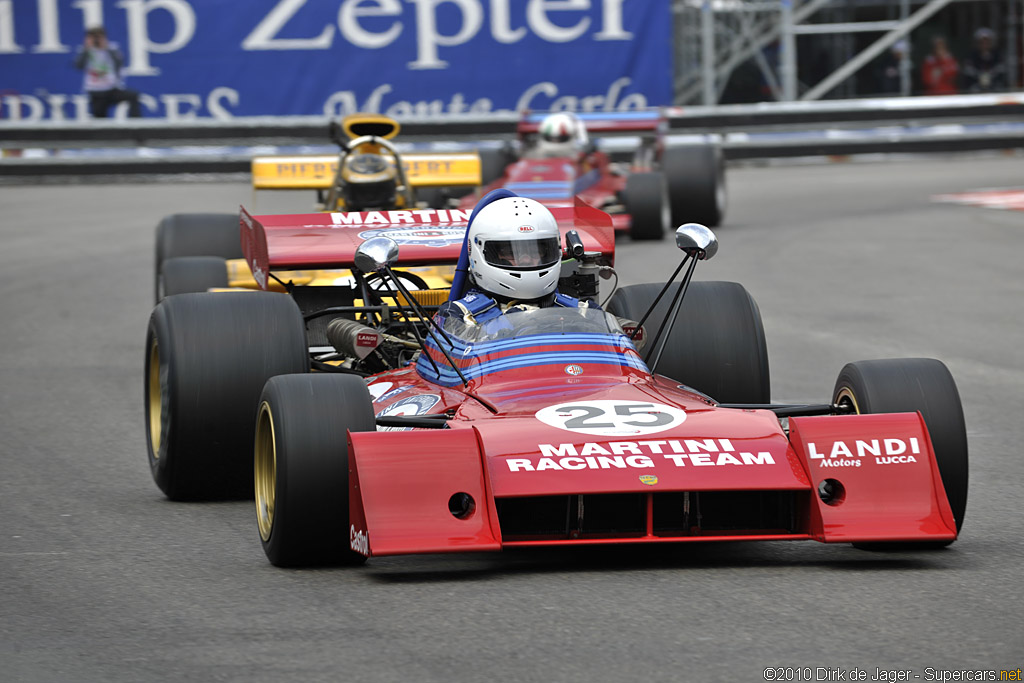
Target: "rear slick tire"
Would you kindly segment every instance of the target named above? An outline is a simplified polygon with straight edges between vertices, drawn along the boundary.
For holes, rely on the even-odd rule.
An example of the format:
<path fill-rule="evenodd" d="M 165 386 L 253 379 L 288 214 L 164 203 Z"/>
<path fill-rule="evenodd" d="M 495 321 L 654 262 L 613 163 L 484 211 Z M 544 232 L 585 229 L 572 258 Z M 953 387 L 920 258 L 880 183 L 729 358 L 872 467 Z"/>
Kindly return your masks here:
<path fill-rule="evenodd" d="M 686 384 L 721 403 L 765 404 L 770 402 L 770 375 L 765 333 L 757 304 L 743 286 L 733 282 L 693 281 L 689 285 L 657 368 L 652 370 Z M 656 297 L 662 286 L 653 282 L 620 288 L 613 296 L 607 308 L 609 313 L 638 322 Z M 678 283 L 671 286 L 643 326 L 649 339 L 645 353 L 655 341 L 653 337 L 668 314 L 671 301 L 679 287 Z"/>
<path fill-rule="evenodd" d="M 724 219 L 727 202 L 725 163 L 721 148 L 715 144 L 668 146 L 662 154 L 660 167 L 667 179 L 671 201 L 672 222 L 676 225 L 692 222 L 699 223 L 712 228 L 720 225 Z"/>
<path fill-rule="evenodd" d="M 198 256 L 194 257 L 180 257 L 165 260 L 158 284 L 158 300 L 177 294 L 203 292 L 216 288 L 226 288 L 229 284 L 226 259 L 214 256 Z"/>
<path fill-rule="evenodd" d="M 630 236 L 633 240 L 661 240 L 669 229 L 671 220 L 668 190 L 664 175 L 658 171 L 631 174 L 627 179 L 625 189 L 626 208 L 631 217 Z"/>
<path fill-rule="evenodd" d="M 154 481 L 170 500 L 252 498 L 253 445 L 257 403 L 266 380 L 275 375 L 308 372 L 309 358 L 303 319 L 295 302 L 286 294 L 255 292 L 183 294 L 166 298 L 155 307 L 149 323 L 145 364 L 145 417 L 148 457 Z"/>
<path fill-rule="evenodd" d="M 242 258 L 239 214 L 209 213 L 183 213 L 168 215 L 159 222 L 156 231 L 155 256 L 155 301 L 159 301 L 161 297 L 160 281 L 164 262 L 171 258 L 194 256 L 216 256 L 227 260 Z"/>

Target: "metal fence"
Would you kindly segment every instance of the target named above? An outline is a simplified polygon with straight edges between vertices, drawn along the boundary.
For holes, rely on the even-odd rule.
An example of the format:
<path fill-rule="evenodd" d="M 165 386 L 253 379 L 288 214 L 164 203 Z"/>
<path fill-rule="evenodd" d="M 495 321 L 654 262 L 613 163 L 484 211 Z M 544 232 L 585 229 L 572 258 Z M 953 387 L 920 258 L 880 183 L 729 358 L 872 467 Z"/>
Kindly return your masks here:
<path fill-rule="evenodd" d="M 903 96 L 921 94 L 920 70 L 934 35 L 943 35 L 960 62 L 967 58 L 974 43 L 975 31 L 984 27 L 993 31 L 996 51 L 1005 66 L 1006 88 L 1015 89 L 1021 86 L 1021 53 L 1024 35 L 1024 3 L 1020 0 L 674 0 L 675 32 L 675 103 L 681 105 L 760 101 L 812 101 L 827 98 L 855 98 L 882 94 L 873 76 L 877 59 L 899 40 L 907 44 L 899 64 L 898 90 L 889 91 Z"/>

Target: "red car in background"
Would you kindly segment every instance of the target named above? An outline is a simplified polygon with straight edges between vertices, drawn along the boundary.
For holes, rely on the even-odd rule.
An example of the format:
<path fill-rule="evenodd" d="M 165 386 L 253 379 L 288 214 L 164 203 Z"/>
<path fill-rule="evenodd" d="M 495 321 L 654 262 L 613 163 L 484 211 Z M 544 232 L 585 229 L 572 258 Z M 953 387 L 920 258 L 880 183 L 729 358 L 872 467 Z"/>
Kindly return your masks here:
<path fill-rule="evenodd" d="M 666 119 L 657 111 L 584 113 L 572 115 L 587 132 L 576 148 L 554 156 L 541 145 L 540 130 L 547 114 L 528 113 L 519 122 L 517 130 L 519 146 L 500 149 L 480 149 L 484 185 L 480 193 L 462 197 L 460 208 L 472 209 L 480 195 L 502 186 L 551 207 L 571 206 L 576 196 L 611 215 L 616 232 L 628 232 L 634 240 L 659 240 L 674 226 L 691 221 L 713 227 L 721 224 L 726 208 L 725 166 L 720 146 L 702 139 L 684 143 L 670 142 L 666 135 Z"/>

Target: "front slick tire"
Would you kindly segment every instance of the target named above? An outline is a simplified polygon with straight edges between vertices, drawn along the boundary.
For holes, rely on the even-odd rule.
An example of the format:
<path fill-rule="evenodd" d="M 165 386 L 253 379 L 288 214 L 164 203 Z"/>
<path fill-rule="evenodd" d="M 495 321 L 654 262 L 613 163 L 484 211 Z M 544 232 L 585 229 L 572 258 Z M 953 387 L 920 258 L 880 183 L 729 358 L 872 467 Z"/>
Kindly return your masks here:
<path fill-rule="evenodd" d="M 182 294 L 163 299 L 152 312 L 148 330 L 145 378 L 146 432 L 150 466 L 155 483 L 172 500 L 251 498 L 253 439 L 257 403 L 266 380 L 275 375 L 308 371 L 309 361 L 303 318 L 295 302 L 286 294 L 255 292 Z"/>
<path fill-rule="evenodd" d="M 304 374 L 274 377 L 267 382 L 259 403 L 255 443 L 255 482 L 257 522 L 264 551 L 272 564 L 283 567 L 361 564 L 365 557 L 349 549 L 349 491 L 348 432 L 374 431 L 376 426 L 370 398 L 364 381 L 355 376 L 332 374 Z"/>
<path fill-rule="evenodd" d="M 921 358 L 860 361 L 847 364 L 839 374 L 833 391 L 833 403 L 850 405 L 858 414 L 905 412 L 920 412 L 927 426 L 943 484 L 959 534 L 964 519 L 968 490 L 968 445 L 962 406 L 955 382 L 946 366 L 938 360 Z M 953 541 L 943 542 L 892 543 L 875 543 L 853 544 L 859 548 L 875 550 L 935 548 L 948 546 Z"/>

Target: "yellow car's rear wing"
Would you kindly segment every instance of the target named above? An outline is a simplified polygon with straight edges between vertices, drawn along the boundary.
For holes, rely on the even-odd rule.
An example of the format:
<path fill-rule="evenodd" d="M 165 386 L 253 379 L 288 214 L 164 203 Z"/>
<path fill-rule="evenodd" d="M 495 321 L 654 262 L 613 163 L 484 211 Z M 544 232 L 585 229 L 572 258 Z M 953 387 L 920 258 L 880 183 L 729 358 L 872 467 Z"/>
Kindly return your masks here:
<path fill-rule="evenodd" d="M 252 162 L 253 189 L 329 189 L 334 181 L 337 170 L 338 156 L 255 157 Z M 482 180 L 480 157 L 475 153 L 410 153 L 400 156 L 410 185 L 416 187 L 480 186 Z"/>

